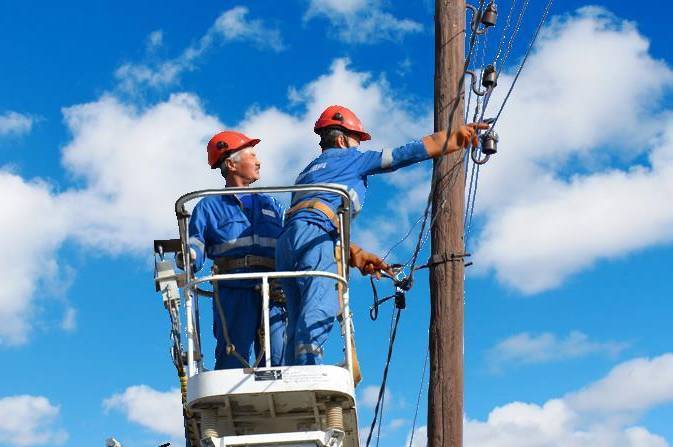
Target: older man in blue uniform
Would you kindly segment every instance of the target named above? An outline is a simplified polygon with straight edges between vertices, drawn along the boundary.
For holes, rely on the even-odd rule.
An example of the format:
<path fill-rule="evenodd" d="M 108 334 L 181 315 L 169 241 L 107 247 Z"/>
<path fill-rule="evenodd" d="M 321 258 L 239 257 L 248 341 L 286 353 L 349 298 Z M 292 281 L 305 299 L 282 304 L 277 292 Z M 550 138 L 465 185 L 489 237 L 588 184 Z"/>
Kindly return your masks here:
<path fill-rule="evenodd" d="M 397 148 L 380 151 L 361 151 L 356 148 L 360 142 L 371 139 L 358 118 L 351 110 L 342 106 L 330 106 L 321 114 L 313 129 L 320 137 L 321 155 L 312 161 L 297 177 L 296 184 L 334 183 L 346 186 L 352 201 L 352 217 L 356 216 L 363 206 L 367 189 L 367 180 L 370 175 L 392 172 L 400 168 L 442 155 L 445 146 L 447 152 L 455 152 L 476 143 L 476 128 L 487 128 L 484 124 L 463 126 L 454 133 L 439 132 L 411 142 Z M 336 194 L 318 193 L 293 194 L 291 209 L 286 213 L 285 228 L 277 243 L 276 262 L 278 270 L 311 270 L 336 271 L 335 246 L 338 239 L 335 216 L 341 200 Z M 337 294 L 332 279 L 313 277 L 284 280 L 288 315 L 287 339 L 285 359 L 287 364 L 321 364 L 324 346 L 339 309 Z M 350 252 L 350 266 L 359 268 L 364 275 L 387 267 L 384 262 L 351 243 Z"/>
<path fill-rule="evenodd" d="M 223 196 L 209 196 L 199 201 L 193 211 L 189 225 L 191 256 L 196 271 L 202 268 L 206 257 L 212 260 L 219 273 L 236 273 L 270 271 L 275 270 L 274 262 L 277 239 L 282 229 L 283 211 L 274 198 L 264 194 L 238 194 Z M 262 315 L 262 300 L 259 280 L 218 281 L 213 302 L 214 325 L 213 330 L 217 341 L 215 369 L 241 368 L 246 365 L 242 361 L 252 364 L 251 355 L 254 346 L 255 359 L 260 355 L 263 344 L 260 338 Z M 225 131 L 214 135 L 207 145 L 208 161 L 212 169 L 220 169 L 228 187 L 246 187 L 259 179 L 260 163 L 257 159 L 254 146 L 261 141 L 233 131 Z M 274 366 L 282 364 L 285 337 L 285 316 L 284 297 L 276 286 L 270 305 L 271 361 Z"/>

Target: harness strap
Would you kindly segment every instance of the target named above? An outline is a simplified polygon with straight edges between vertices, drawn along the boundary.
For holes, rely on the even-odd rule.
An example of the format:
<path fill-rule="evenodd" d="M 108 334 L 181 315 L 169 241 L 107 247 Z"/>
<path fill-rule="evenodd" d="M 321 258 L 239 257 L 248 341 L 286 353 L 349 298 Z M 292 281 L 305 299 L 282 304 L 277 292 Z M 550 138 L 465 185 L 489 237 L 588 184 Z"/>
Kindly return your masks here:
<path fill-rule="evenodd" d="M 240 268 L 257 267 L 264 267 L 275 271 L 275 259 L 253 255 L 245 255 L 244 257 L 236 258 L 220 257 L 214 260 L 214 262 L 220 272 L 225 272 Z"/>
<path fill-rule="evenodd" d="M 324 214 L 334 225 L 338 232 L 339 226 L 339 222 L 338 218 L 332 209 L 327 205 L 323 202 L 317 199 L 313 199 L 300 202 L 290 208 L 286 213 L 286 218 L 289 217 L 298 211 L 304 209 L 308 209 L 312 211 Z"/>

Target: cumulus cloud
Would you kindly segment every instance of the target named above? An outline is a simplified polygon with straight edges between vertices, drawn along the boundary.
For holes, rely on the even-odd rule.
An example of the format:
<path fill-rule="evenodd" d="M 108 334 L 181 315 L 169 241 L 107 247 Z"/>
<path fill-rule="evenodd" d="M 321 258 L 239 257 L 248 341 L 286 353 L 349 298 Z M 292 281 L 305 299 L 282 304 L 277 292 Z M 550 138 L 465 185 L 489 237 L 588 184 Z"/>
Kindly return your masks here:
<path fill-rule="evenodd" d="M 580 415 L 559 398 L 540 405 L 516 402 L 494 409 L 489 415 L 486 421 L 467 420 L 465 427 L 465 445 L 469 447 L 544 447 L 548 446 L 571 447 L 595 446 L 608 447 L 670 447 L 663 437 L 651 433 L 645 428 L 638 426 L 605 425 L 585 426 Z"/>
<path fill-rule="evenodd" d="M 64 331 L 71 332 L 75 331 L 77 327 L 77 310 L 69 306 L 65 311 L 61 323 L 61 327 Z"/>
<path fill-rule="evenodd" d="M 79 217 L 73 229 L 74 236 L 82 243 L 116 253 L 144 250 L 153 237 L 170 237 L 175 234 L 174 200 L 184 192 L 209 187 L 223 186 L 219 173 L 210 171 L 205 164 L 205 144 L 214 132 L 223 128 L 235 128 L 263 139 L 257 152 L 262 164 L 262 185 L 292 184 L 301 167 L 318 154 L 317 137 L 312 130 L 315 119 L 326 106 L 336 103 L 346 104 L 358 113 L 376 137 L 376 147 L 391 146 L 428 132 L 426 114 L 418 115 L 396 95 L 384 79 L 349 69 L 347 59 L 338 59 L 332 65 L 328 73 L 292 92 L 292 101 L 303 106 L 304 112 L 292 115 L 275 107 L 250 110 L 241 123 L 226 125 L 207 113 L 196 96 L 189 94 L 174 94 L 166 101 L 144 108 L 137 108 L 111 96 L 63 110 L 67 125 L 73 137 L 63 150 L 63 164 L 70 173 L 83 181 L 84 188 L 63 193 L 62 199 L 66 205 L 79 208 Z M 417 193 L 412 191 L 402 193 L 415 201 Z"/>
<path fill-rule="evenodd" d="M 60 271 L 55 253 L 69 232 L 69 221 L 65 209 L 59 202 L 50 185 L 41 181 L 28 181 L 6 170 L 0 170 L 0 189 L 3 193 L 3 205 L 6 211 L 0 214 L 0 243 L 8 255 L 0 258 L 0 270 L 3 271 L 6 279 L 0 291 L 0 318 L 4 322 L 0 327 L 0 345 L 18 345 L 26 342 L 38 310 L 35 305 L 36 299 L 50 296 L 52 290 L 48 286 L 52 278 L 58 278 Z"/>
<path fill-rule="evenodd" d="M 484 271 L 494 270 L 499 280 L 526 293 L 535 293 L 561 284 L 565 278 L 604 259 L 617 258 L 652 245 L 670 243 L 673 239 L 673 210 L 662 206 L 673 191 L 673 122 L 669 111 L 661 110 L 660 101 L 673 85 L 673 70 L 649 54 L 649 43 L 630 22 L 620 20 L 603 9 L 592 7 L 555 19 L 543 34 L 536 52 L 532 55 L 500 122 L 501 153 L 481 171 L 478 208 L 485 222 L 476 252 L 477 266 Z M 500 79 L 501 87 L 490 104 L 499 104 L 512 77 L 506 72 Z M 605 82 L 606 66 L 616 76 Z M 648 162 L 635 164 L 637 157 L 644 155 Z M 522 122 L 530 123 L 530 117 L 534 117 L 534 126 L 521 126 Z"/>
<path fill-rule="evenodd" d="M 30 132 L 31 129 L 35 121 L 33 117 L 13 111 L 7 111 L 0 115 L 0 136 L 13 135 L 21 135 Z"/>
<path fill-rule="evenodd" d="M 174 201 L 182 194 L 188 191 L 221 185 L 221 181 L 205 165 L 205 145 L 209 137 L 224 126 L 216 118 L 205 113 L 197 97 L 189 94 L 174 94 L 165 101 L 141 110 L 108 95 L 94 102 L 71 107 L 64 110 L 65 121 L 74 138 L 63 148 L 63 165 L 75 178 L 83 180 L 85 188 L 63 192 L 61 199 L 70 209 L 77 209 L 79 217 L 72 229 L 73 236 L 83 244 L 105 250 L 111 253 L 139 252 L 147 248 L 154 237 L 171 237 L 175 232 Z"/>
<path fill-rule="evenodd" d="M 669 353 L 655 358 L 638 358 L 623 363 L 612 369 L 606 377 L 566 397 L 574 408 L 586 412 L 612 412 L 616 413 L 640 411 L 668 402 L 673 402 L 673 354 Z"/>
<path fill-rule="evenodd" d="M 412 437 L 412 432 L 408 435 L 404 445 L 411 447 L 425 447 L 427 444 L 428 435 L 427 434 L 427 426 L 424 425 L 419 427 L 414 430 L 413 435 L 413 440 Z"/>
<path fill-rule="evenodd" d="M 669 443 L 661 436 L 651 433 L 645 428 L 635 424 L 641 413 L 662 404 L 673 402 L 673 384 L 670 379 L 673 375 L 673 354 L 668 353 L 652 359 L 639 358 L 617 365 L 606 377 L 564 397 L 552 399 L 541 405 L 521 402 L 515 402 L 495 408 L 484 421 L 467 419 L 465 425 L 465 445 L 485 447 L 544 447 L 548 446 L 573 447 L 591 446 L 612 447 L 669 447 Z M 617 413 L 622 413 L 622 417 L 612 417 Z M 625 412 L 630 413 L 628 417 L 623 417 Z"/>
<path fill-rule="evenodd" d="M 552 333 L 532 334 L 526 332 L 513 335 L 499 342 L 487 352 L 487 362 L 492 371 L 498 371 L 507 366 L 517 364 L 545 363 L 586 356 L 593 354 L 599 354 L 611 356 L 616 356 L 628 347 L 628 343 L 612 342 L 599 342 L 591 340 L 586 334 L 578 331 L 572 331 L 564 339 Z"/>
<path fill-rule="evenodd" d="M 0 398 L 0 444 L 16 446 L 61 445 L 67 441 L 68 433 L 57 425 L 60 412 L 59 407 L 52 404 L 47 398 L 41 396 L 20 395 Z"/>
<path fill-rule="evenodd" d="M 146 43 L 147 50 L 150 52 L 154 51 L 163 45 L 163 30 L 155 30 L 148 35 Z"/>
<path fill-rule="evenodd" d="M 359 406 L 361 407 L 373 409 L 375 408 L 378 398 L 379 390 L 379 386 L 375 385 L 369 385 L 359 390 L 358 401 Z M 385 405 L 390 406 L 392 403 L 392 395 L 388 389 L 386 389 L 384 395 Z"/>
<path fill-rule="evenodd" d="M 206 52 L 216 45 L 229 42 L 248 42 L 260 49 L 269 49 L 276 52 L 284 50 L 284 46 L 280 32 L 277 28 L 267 26 L 262 20 L 248 18 L 249 8 L 241 6 L 237 6 L 222 13 L 194 45 L 188 47 L 177 57 L 154 65 L 146 64 L 126 63 L 119 67 L 115 73 L 122 89 L 133 92 L 140 86 L 157 87 L 170 85 L 178 81 L 180 76 L 183 72 L 195 69 L 196 63 Z M 155 31 L 148 37 L 148 49 L 153 49 L 161 45 L 163 38 L 162 31 Z"/>
<path fill-rule="evenodd" d="M 106 411 L 116 410 L 124 414 L 128 420 L 157 433 L 167 435 L 177 439 L 184 437 L 182 407 L 179 389 L 172 389 L 166 392 L 158 391 L 146 385 L 129 386 L 123 393 L 116 394 L 103 401 L 103 406 Z"/>
<path fill-rule="evenodd" d="M 420 32 L 424 29 L 421 24 L 409 19 L 401 19 L 383 10 L 381 1 L 349 0 L 344 1 L 334 0 L 310 0 L 309 6 L 305 16 L 305 21 L 318 17 L 323 17 L 329 20 L 333 28 L 341 40 L 349 43 L 364 44 L 369 44 L 387 40 L 399 41 L 407 34 Z"/>
<path fill-rule="evenodd" d="M 7 242 L 24 262 L 8 261 L 15 288 L 7 292 L 7 306 L 2 308 L 16 329 L 6 325 L 0 330 L 0 335 L 19 334 L 25 339 L 33 309 L 30 304 L 39 294 L 32 275 L 44 273 L 45 265 L 56 268 L 56 263 L 47 262 L 66 238 L 82 245 L 112 254 L 147 253 L 151 239 L 174 237 L 176 232 L 173 206 L 176 198 L 188 191 L 224 185 L 218 172 L 210 170 L 206 164 L 205 146 L 212 133 L 227 128 L 233 128 L 264 139 L 257 149 L 262 165 L 262 185 L 292 184 L 301 167 L 319 153 L 316 135 L 312 132 L 314 120 L 326 106 L 336 103 L 348 105 L 361 117 L 377 140 L 364 148 L 379 148 L 396 145 L 428 132 L 431 125 L 427 105 L 415 105 L 402 100 L 384 78 L 350 69 L 347 59 L 336 59 L 326 73 L 309 83 L 291 90 L 289 101 L 302 112 L 290 113 L 276 107 L 250 109 L 241 122 L 226 124 L 207 112 L 198 96 L 177 92 L 164 101 L 142 106 L 109 94 L 94 101 L 63 109 L 66 127 L 73 138 L 62 148 L 62 163 L 68 175 L 78 181 L 79 186 L 54 194 L 45 183 L 25 181 L 16 175 L 6 174 L 1 177 L 7 184 L 6 190 L 17 189 L 11 196 L 18 204 L 7 209 L 16 210 L 4 216 Z M 400 191 L 400 200 L 413 203 L 418 195 L 413 189 Z M 63 327 L 68 328 L 73 320 L 66 318 Z M 53 217 L 49 220 L 40 219 L 46 213 Z M 412 169 L 409 176 L 422 176 Z M 76 215 L 78 219 L 70 221 L 67 216 Z M 17 296 L 26 297 L 21 300 L 9 299 Z M 396 236 L 396 227 L 388 230 Z M 18 233 L 27 239 L 11 236 Z"/>

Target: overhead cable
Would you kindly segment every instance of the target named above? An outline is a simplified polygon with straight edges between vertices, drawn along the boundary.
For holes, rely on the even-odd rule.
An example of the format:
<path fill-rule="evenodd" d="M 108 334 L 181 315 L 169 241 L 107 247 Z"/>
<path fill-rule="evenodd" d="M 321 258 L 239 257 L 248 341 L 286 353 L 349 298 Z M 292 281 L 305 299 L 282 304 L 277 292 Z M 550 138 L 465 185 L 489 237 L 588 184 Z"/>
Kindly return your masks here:
<path fill-rule="evenodd" d="M 507 102 L 514 88 L 525 65 L 532 49 L 543 26 L 547 18 L 554 0 L 548 0 L 540 21 L 532 38 L 529 44 L 523 59 L 517 70 L 516 74 L 501 106 L 495 118 L 491 128 L 493 129 L 498 121 Z"/>

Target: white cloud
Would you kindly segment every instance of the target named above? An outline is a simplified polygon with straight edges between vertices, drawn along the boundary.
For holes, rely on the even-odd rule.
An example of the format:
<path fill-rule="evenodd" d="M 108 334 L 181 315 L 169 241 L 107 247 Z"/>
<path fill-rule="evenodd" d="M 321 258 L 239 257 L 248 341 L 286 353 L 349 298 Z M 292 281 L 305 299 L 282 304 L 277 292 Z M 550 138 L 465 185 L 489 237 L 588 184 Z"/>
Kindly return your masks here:
<path fill-rule="evenodd" d="M 146 44 L 147 50 L 151 52 L 157 49 L 162 46 L 163 42 L 163 30 L 155 30 L 148 35 Z"/>
<path fill-rule="evenodd" d="M 205 144 L 213 133 L 224 126 L 214 117 L 206 114 L 195 96 L 187 94 L 174 94 L 166 101 L 144 109 L 138 109 L 113 97 L 106 96 L 97 101 L 64 109 L 65 120 L 74 139 L 63 148 L 63 163 L 70 174 L 85 181 L 85 188 L 63 192 L 61 199 L 69 208 L 78 210 L 78 218 L 72 234 L 83 244 L 114 253 L 145 250 L 153 238 L 170 237 L 175 233 L 174 201 L 182 194 L 188 191 L 221 185 L 219 173 L 211 172 L 206 163 Z"/>
<path fill-rule="evenodd" d="M 61 445 L 67 441 L 68 435 L 64 429 L 57 427 L 60 411 L 59 407 L 51 404 L 47 398 L 41 396 L 19 395 L 0 398 L 0 444 L 16 446 L 51 445 Z"/>
<path fill-rule="evenodd" d="M 67 214 L 48 184 L 40 181 L 27 182 L 20 177 L 5 170 L 0 170 L 0 189 L 3 193 L 3 206 L 6 212 L 0 213 L 0 244 L 8 255 L 0 258 L 0 268 L 5 278 L 3 286 L 0 290 L 0 319 L 4 322 L 0 327 L 0 345 L 18 345 L 26 342 L 33 325 L 33 320 L 38 312 L 35 301 L 52 295 L 52 290 L 47 286 L 51 278 L 59 277 L 59 269 L 56 257 L 56 251 L 67 235 L 69 224 Z"/>
<path fill-rule="evenodd" d="M 31 129 L 35 121 L 33 117 L 13 111 L 7 111 L 0 115 L 0 136 L 11 135 L 21 135 L 30 132 Z"/>
<path fill-rule="evenodd" d="M 388 425 L 387 423 L 387 430 L 385 431 L 393 431 L 398 429 L 409 423 L 408 419 L 402 418 L 397 418 L 392 420 Z"/>
<path fill-rule="evenodd" d="M 404 445 L 411 447 L 425 447 L 427 444 L 428 435 L 427 434 L 427 426 L 424 425 L 419 427 L 414 430 L 413 437 L 413 441 L 411 438 L 411 433 L 408 435 Z"/>
<path fill-rule="evenodd" d="M 127 63 L 122 65 L 116 70 L 115 75 L 120 82 L 122 90 L 133 92 L 140 86 L 159 87 L 176 83 L 183 72 L 194 70 L 197 62 L 206 52 L 216 45 L 228 42 L 249 42 L 258 48 L 276 51 L 282 51 L 284 47 L 279 29 L 269 27 L 261 20 L 248 18 L 249 11 L 248 7 L 238 6 L 222 13 L 196 44 L 188 47 L 176 58 L 164 61 L 154 65 Z M 161 44 L 163 37 L 162 31 L 156 31 L 150 34 L 147 47 L 151 49 Z"/>
<path fill-rule="evenodd" d="M 260 20 L 251 20 L 247 18 L 249 11 L 246 7 L 239 6 L 227 11 L 220 15 L 215 22 L 209 33 L 220 36 L 225 41 L 248 41 L 260 48 L 267 48 L 277 51 L 281 51 L 285 48 L 279 31 L 280 30 L 269 28 Z"/>
<path fill-rule="evenodd" d="M 0 225 L 7 241 L 4 245 L 17 253 L 16 259 L 8 260 L 4 271 L 11 272 L 12 283 L 0 297 L 2 313 L 10 323 L 0 329 L 4 343 L 25 341 L 34 312 L 33 301 L 42 294 L 34 278 L 57 278 L 54 253 L 66 238 L 108 254 L 145 253 L 152 239 L 175 237 L 174 201 L 183 193 L 203 188 L 224 186 L 219 172 L 210 170 L 206 163 L 205 145 L 213 133 L 225 128 L 234 128 L 263 139 L 257 150 L 262 163 L 262 184 L 274 185 L 292 184 L 301 167 L 318 154 L 317 137 L 312 130 L 315 119 L 326 106 L 341 102 L 357 112 L 377 140 L 366 147 L 390 146 L 429 132 L 430 123 L 425 106 L 421 115 L 414 111 L 419 108 L 402 101 L 383 78 L 375 78 L 370 73 L 351 70 L 346 59 L 337 59 L 325 74 L 292 93 L 294 104 L 304 111 L 296 115 L 276 108 L 251 109 L 240 123 L 225 124 L 205 110 L 197 96 L 184 93 L 173 94 L 166 101 L 140 106 L 108 94 L 95 101 L 63 109 L 66 125 L 73 138 L 63 147 L 62 162 L 68 174 L 82 185 L 54 195 L 45 183 L 27 182 L 14 174 L 4 173 L 0 176 L 4 191 L 12 191 L 7 213 L 0 217 Z M 78 216 L 71 223 L 67 216 Z M 402 192 L 403 198 L 412 193 Z"/>
<path fill-rule="evenodd" d="M 673 71 L 663 62 L 655 59 L 648 53 L 649 44 L 632 23 L 621 21 L 599 8 L 583 8 L 575 14 L 555 19 L 540 41 L 526 68 L 499 124 L 500 152 L 481 172 L 477 211 L 485 217 L 485 225 L 476 250 L 476 265 L 483 272 L 494 269 L 500 281 L 525 293 L 535 293 L 561 284 L 565 278 L 604 259 L 621 257 L 652 245 L 670 243 L 673 239 L 673 210 L 662 206 L 673 191 L 673 122 L 668 111 L 661 111 L 660 100 L 673 86 Z M 496 97 L 492 101 L 494 111 L 507 89 L 512 76 L 503 74 Z M 627 169 L 603 167 L 628 164 L 645 153 L 650 165 L 631 164 Z M 605 83 L 606 66 L 615 76 Z M 579 166 L 583 174 L 569 175 Z"/>
<path fill-rule="evenodd" d="M 182 409 L 180 393 L 179 389 L 175 389 L 165 392 L 158 391 L 146 385 L 129 386 L 123 393 L 114 395 L 104 400 L 103 406 L 106 411 L 115 410 L 124 413 L 128 420 L 157 433 L 167 435 L 178 439 L 184 436 Z"/>
<path fill-rule="evenodd" d="M 176 198 L 185 192 L 201 188 L 222 186 L 222 178 L 206 165 L 205 144 L 214 132 L 223 128 L 235 128 L 262 139 L 257 152 L 262 164 L 262 184 L 271 185 L 291 184 L 302 166 L 318 155 L 317 137 L 312 130 L 315 119 L 327 105 L 340 102 L 346 104 L 358 113 L 376 138 L 376 147 L 391 146 L 428 132 L 428 121 L 408 111 L 414 108 L 400 101 L 384 79 L 373 79 L 369 73 L 356 72 L 349 69 L 347 60 L 337 59 L 329 72 L 293 93 L 294 101 L 304 106 L 305 111 L 297 116 L 274 108 L 250 110 L 242 122 L 232 125 L 224 125 L 215 117 L 206 113 L 196 96 L 188 94 L 174 94 L 166 101 L 144 108 L 137 108 L 109 95 L 91 103 L 79 105 L 65 110 L 66 123 L 74 139 L 63 149 L 64 165 L 72 175 L 85 181 L 82 189 L 64 193 L 62 199 L 68 206 L 77 207 L 79 217 L 73 231 L 76 238 L 83 243 L 115 253 L 144 250 L 153 237 L 172 237 L 176 232 L 173 205 Z M 404 195 L 410 200 L 417 200 L 413 191 Z"/>
<path fill-rule="evenodd" d="M 651 433 L 642 427 L 636 426 L 605 425 L 585 426 L 580 415 L 567 405 L 563 400 L 555 399 L 540 405 L 517 402 L 493 409 L 486 421 L 467 420 L 465 427 L 465 447 L 545 447 L 549 446 L 568 447 L 598 446 L 603 447 L 668 447 L 666 440 L 660 436 Z"/>
<path fill-rule="evenodd" d="M 365 408 L 374 409 L 376 405 L 380 388 L 378 385 L 369 385 L 359 390 L 358 401 L 358 405 Z M 393 403 L 393 399 L 392 395 L 388 389 L 386 389 L 384 395 L 384 405 L 389 407 Z"/>
<path fill-rule="evenodd" d="M 487 362 L 492 370 L 497 371 L 508 365 L 520 363 L 526 364 L 535 363 L 543 363 L 581 357 L 593 354 L 601 354 L 611 356 L 615 356 L 628 347 L 628 343 L 610 342 L 597 342 L 589 339 L 587 335 L 578 331 L 573 331 L 564 338 L 560 338 L 555 334 L 550 333 L 532 334 L 526 332 L 513 335 L 499 342 L 487 352 Z"/>
<path fill-rule="evenodd" d="M 661 404 L 673 402 L 673 384 L 670 379 L 673 375 L 673 354 L 669 353 L 653 359 L 635 359 L 618 365 L 604 378 L 562 398 L 552 399 L 541 405 L 529 403 L 515 402 L 495 408 L 484 421 L 466 419 L 465 428 L 465 446 L 470 447 L 545 447 L 549 446 L 570 447 L 596 446 L 605 447 L 670 447 L 663 437 L 649 432 L 646 428 L 634 424 L 642 412 Z M 614 417 L 615 413 L 621 413 L 630 412 L 629 417 Z"/>
<path fill-rule="evenodd" d="M 65 311 L 61 323 L 61 328 L 65 331 L 72 332 L 76 330 L 77 326 L 77 310 L 69 306 Z"/>
<path fill-rule="evenodd" d="M 673 354 L 666 354 L 655 358 L 638 358 L 621 364 L 616 367 L 604 378 L 568 396 L 567 400 L 575 408 L 582 411 L 605 412 L 627 412 L 640 411 L 667 402 L 673 402 Z"/>
<path fill-rule="evenodd" d="M 409 19 L 400 19 L 384 11 L 380 1 L 350 0 L 343 1 L 333 0 L 310 0 L 309 6 L 305 16 L 305 21 L 321 16 L 327 18 L 340 39 L 346 42 L 362 44 L 379 42 L 383 40 L 390 40 L 399 41 L 407 34 L 420 32 L 424 29 L 421 24 Z"/>

